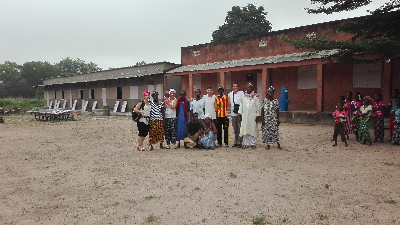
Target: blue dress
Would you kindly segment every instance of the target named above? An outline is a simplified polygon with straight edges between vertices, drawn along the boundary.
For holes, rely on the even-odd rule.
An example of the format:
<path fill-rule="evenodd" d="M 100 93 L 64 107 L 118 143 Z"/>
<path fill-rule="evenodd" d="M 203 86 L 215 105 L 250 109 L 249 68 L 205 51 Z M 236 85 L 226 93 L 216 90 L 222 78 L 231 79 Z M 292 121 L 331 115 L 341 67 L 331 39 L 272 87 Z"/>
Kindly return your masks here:
<path fill-rule="evenodd" d="M 181 102 L 179 113 L 178 117 L 177 118 L 176 138 L 176 141 L 184 140 L 186 132 L 186 123 L 184 115 L 184 102 Z"/>

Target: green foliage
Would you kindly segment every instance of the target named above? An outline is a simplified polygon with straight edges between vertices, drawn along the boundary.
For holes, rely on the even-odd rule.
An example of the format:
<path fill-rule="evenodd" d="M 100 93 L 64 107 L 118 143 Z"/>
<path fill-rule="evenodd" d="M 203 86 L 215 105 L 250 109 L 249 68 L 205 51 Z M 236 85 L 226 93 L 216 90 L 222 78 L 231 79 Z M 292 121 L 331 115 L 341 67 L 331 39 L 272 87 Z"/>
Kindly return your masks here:
<path fill-rule="evenodd" d="M 264 6 L 257 7 L 253 4 L 249 4 L 245 7 L 233 6 L 231 11 L 228 11 L 227 15 L 225 19 L 225 23 L 212 33 L 213 41 L 220 41 L 233 39 L 245 36 L 249 36 L 263 34 L 267 34 L 272 29 L 271 24 L 266 18 L 267 12 L 264 12 Z"/>
<path fill-rule="evenodd" d="M 44 90 L 43 86 L 40 86 L 36 88 L 36 99 L 41 100 L 45 99 L 44 98 Z"/>
<path fill-rule="evenodd" d="M 101 71 L 102 69 L 98 67 L 98 65 L 94 63 L 90 62 L 91 63 L 86 63 L 85 61 L 78 58 L 77 59 L 73 59 L 69 57 L 63 59 L 58 63 L 55 64 L 56 69 L 58 74 L 82 74 L 86 73 L 93 72 Z"/>
<path fill-rule="evenodd" d="M 281 39 L 290 43 L 296 48 L 300 48 L 315 52 L 320 52 L 324 50 L 339 50 L 335 54 L 323 57 L 324 61 L 335 61 L 349 63 L 360 63 L 380 61 L 391 59 L 400 55 L 400 12 L 398 9 L 400 6 L 400 1 L 396 0 L 392 0 L 371 12 L 371 15 L 351 20 L 335 27 L 336 31 L 352 34 L 352 38 L 342 41 L 329 40 L 328 37 L 321 36 L 317 38 L 302 37 L 297 39 L 291 39 L 284 36 L 280 36 Z M 315 9 L 306 8 L 308 13 L 321 13 L 330 14 L 335 12 L 348 11 L 370 4 L 373 0 L 311 0 L 313 4 L 322 4 Z M 363 58 L 366 53 L 381 53 L 376 57 L 368 60 Z"/>
<path fill-rule="evenodd" d="M 148 64 L 144 61 L 140 61 L 142 62 L 135 62 L 137 63 L 133 66 L 141 66 L 146 65 Z"/>
<path fill-rule="evenodd" d="M 32 108 L 43 106 L 44 104 L 43 100 L 38 99 L 20 98 L 2 98 L 4 99 L 0 99 L 0 108 L 12 108 L 16 107 L 19 108 L 23 108 L 34 109 Z"/>

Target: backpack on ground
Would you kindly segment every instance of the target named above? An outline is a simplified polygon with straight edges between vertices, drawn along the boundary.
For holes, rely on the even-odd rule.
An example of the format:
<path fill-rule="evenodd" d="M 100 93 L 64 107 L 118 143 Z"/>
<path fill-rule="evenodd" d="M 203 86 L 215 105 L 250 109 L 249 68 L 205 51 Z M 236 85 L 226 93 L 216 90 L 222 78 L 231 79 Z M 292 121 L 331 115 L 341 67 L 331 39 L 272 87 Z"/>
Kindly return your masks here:
<path fill-rule="evenodd" d="M 134 122 L 138 122 L 139 120 L 142 116 L 140 113 L 133 112 L 135 111 L 133 109 L 132 111 L 132 119 Z M 145 103 L 143 102 L 145 101 L 141 100 L 142 104 L 140 108 L 140 110 L 143 110 L 144 108 Z M 136 105 L 135 106 L 136 108 Z"/>

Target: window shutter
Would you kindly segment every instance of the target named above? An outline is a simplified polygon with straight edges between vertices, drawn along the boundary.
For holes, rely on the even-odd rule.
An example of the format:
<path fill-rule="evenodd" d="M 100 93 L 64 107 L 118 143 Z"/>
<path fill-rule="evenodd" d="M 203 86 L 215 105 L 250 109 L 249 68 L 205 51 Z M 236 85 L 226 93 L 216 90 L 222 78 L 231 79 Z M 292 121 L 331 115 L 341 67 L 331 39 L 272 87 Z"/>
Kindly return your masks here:
<path fill-rule="evenodd" d="M 317 87 L 317 65 L 307 65 L 305 66 L 299 66 L 298 69 L 298 89 L 316 89 Z"/>

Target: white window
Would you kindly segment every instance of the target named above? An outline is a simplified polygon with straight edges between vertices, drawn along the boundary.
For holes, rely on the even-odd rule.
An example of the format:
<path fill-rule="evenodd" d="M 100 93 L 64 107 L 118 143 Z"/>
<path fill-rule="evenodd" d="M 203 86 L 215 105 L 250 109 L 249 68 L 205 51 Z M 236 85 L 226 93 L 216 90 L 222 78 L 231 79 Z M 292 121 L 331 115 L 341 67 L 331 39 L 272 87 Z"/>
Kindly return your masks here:
<path fill-rule="evenodd" d="M 317 65 L 307 65 L 305 66 L 299 66 L 298 69 L 298 89 L 316 89 L 317 87 Z"/>
<path fill-rule="evenodd" d="M 382 64 L 380 63 L 374 63 L 370 64 L 357 64 L 353 65 L 353 88 L 381 88 L 381 84 Z"/>

